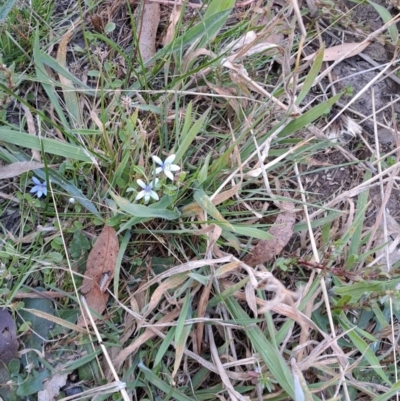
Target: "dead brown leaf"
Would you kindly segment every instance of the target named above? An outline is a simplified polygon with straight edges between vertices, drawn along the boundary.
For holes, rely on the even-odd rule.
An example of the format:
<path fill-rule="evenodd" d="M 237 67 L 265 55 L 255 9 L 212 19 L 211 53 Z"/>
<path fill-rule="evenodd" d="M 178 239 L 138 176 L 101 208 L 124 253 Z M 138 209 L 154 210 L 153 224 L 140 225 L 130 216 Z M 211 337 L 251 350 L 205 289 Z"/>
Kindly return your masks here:
<path fill-rule="evenodd" d="M 323 59 L 323 61 L 335 61 L 346 55 L 345 58 L 349 58 L 354 56 L 362 52 L 370 43 L 368 41 L 362 44 L 353 42 L 349 43 L 345 43 L 325 49 Z M 304 61 L 308 61 L 313 59 L 317 52 L 315 52 L 303 58 Z"/>
<path fill-rule="evenodd" d="M 212 287 L 213 279 L 214 278 L 210 277 L 209 281 L 202 291 L 198 305 L 197 316 L 199 318 L 203 318 L 205 315 L 210 295 Z M 196 336 L 197 354 L 201 355 L 202 344 L 205 324 L 204 322 L 197 323 L 196 332 Z"/>
<path fill-rule="evenodd" d="M 45 381 L 43 384 L 43 390 L 38 392 L 38 401 L 51 401 L 56 400 L 60 392 L 60 388 L 64 387 L 67 381 L 69 373 L 67 371 L 66 373 L 58 372 L 53 375 L 50 380 Z"/>
<path fill-rule="evenodd" d="M 160 5 L 155 3 L 146 3 L 143 7 L 141 18 L 140 27 L 138 36 L 139 44 L 139 49 L 143 63 L 145 63 L 152 58 L 153 55 L 155 54 L 156 48 L 155 44 L 157 31 L 160 19 Z"/>
<path fill-rule="evenodd" d="M 44 164 L 33 161 L 29 161 L 25 162 L 17 162 L 4 166 L 0 166 L 0 179 L 12 178 L 20 175 L 25 172 L 37 169 L 43 168 Z"/>
<path fill-rule="evenodd" d="M 28 133 L 33 136 L 37 136 L 36 127 L 36 125 L 32 114 L 31 111 L 28 106 L 22 103 L 21 102 L 21 106 L 25 113 L 26 121 L 28 129 Z M 34 159 L 39 162 L 41 162 L 41 152 L 37 150 L 33 149 L 31 151 L 33 159 Z"/>
<path fill-rule="evenodd" d="M 106 291 L 110 283 L 113 278 L 119 249 L 118 237 L 114 228 L 105 225 L 88 257 L 86 267 L 85 277 L 82 284 L 81 291 L 85 296 L 88 306 L 100 314 L 104 311 L 109 296 Z M 77 325 L 82 325 L 84 320 L 80 317 Z"/>
<path fill-rule="evenodd" d="M 15 323 L 10 313 L 5 309 L 0 309 L 0 360 L 2 364 L 6 365 L 14 358 L 18 358 L 18 342 L 16 334 L 16 328 Z"/>
<path fill-rule="evenodd" d="M 290 239 L 293 233 L 293 228 L 295 221 L 294 205 L 290 202 L 282 202 L 283 212 L 279 214 L 274 223 L 268 231 L 274 238 L 270 240 L 260 240 L 253 250 L 243 258 L 243 262 L 248 265 L 253 267 L 259 264 L 262 264 L 270 260 L 281 252 Z"/>

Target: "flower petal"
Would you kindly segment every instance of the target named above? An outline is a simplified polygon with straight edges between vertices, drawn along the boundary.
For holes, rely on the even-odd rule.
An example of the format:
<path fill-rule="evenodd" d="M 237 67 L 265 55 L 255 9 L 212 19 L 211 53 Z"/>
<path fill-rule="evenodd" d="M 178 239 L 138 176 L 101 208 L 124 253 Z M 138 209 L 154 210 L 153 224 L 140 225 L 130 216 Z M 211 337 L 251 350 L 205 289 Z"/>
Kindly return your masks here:
<path fill-rule="evenodd" d="M 151 187 L 153 188 L 158 185 L 159 179 L 158 178 L 155 178 L 151 184 Z"/>
<path fill-rule="evenodd" d="M 44 187 L 42 190 L 44 195 L 47 196 L 47 187 Z"/>
<path fill-rule="evenodd" d="M 146 192 L 147 191 L 142 190 L 144 191 L 140 191 L 137 195 L 135 199 L 135 200 L 139 200 L 143 198 L 145 196 Z"/>
<path fill-rule="evenodd" d="M 35 177 L 32 177 L 32 181 L 37 185 L 41 185 L 41 183 L 39 179 Z"/>
<path fill-rule="evenodd" d="M 176 157 L 175 153 L 174 155 L 173 153 L 172 155 L 168 156 L 164 163 L 165 164 L 172 164 Z"/>
<path fill-rule="evenodd" d="M 30 190 L 30 194 L 31 192 L 32 194 L 38 192 L 39 190 L 39 186 L 35 186 Z"/>
<path fill-rule="evenodd" d="M 42 189 L 40 189 L 39 191 L 38 189 L 37 196 L 39 198 L 41 198 L 43 194 Z"/>
<path fill-rule="evenodd" d="M 180 166 L 172 164 L 169 166 L 169 170 L 174 172 L 175 171 L 179 171 L 181 169 Z"/>
<path fill-rule="evenodd" d="M 158 195 L 155 191 L 151 191 L 150 194 L 151 197 L 156 200 L 159 200 L 159 196 Z"/>
<path fill-rule="evenodd" d="M 144 198 L 145 204 L 147 204 L 149 202 L 150 198 L 150 194 L 147 192 L 146 191 Z"/>
<path fill-rule="evenodd" d="M 171 171 L 165 170 L 164 172 L 167 177 L 171 180 L 173 181 L 174 179 L 174 177 Z"/>
<path fill-rule="evenodd" d="M 155 170 L 155 174 L 158 174 L 162 172 L 163 170 L 163 168 L 161 167 L 157 167 Z"/>
<path fill-rule="evenodd" d="M 155 156 L 153 155 L 152 157 L 154 161 L 158 164 L 162 166 L 164 164 L 161 159 L 157 156 Z"/>
<path fill-rule="evenodd" d="M 142 181 L 144 180 L 139 179 L 138 178 L 137 183 L 142 189 L 145 189 L 146 188 L 146 184 Z"/>

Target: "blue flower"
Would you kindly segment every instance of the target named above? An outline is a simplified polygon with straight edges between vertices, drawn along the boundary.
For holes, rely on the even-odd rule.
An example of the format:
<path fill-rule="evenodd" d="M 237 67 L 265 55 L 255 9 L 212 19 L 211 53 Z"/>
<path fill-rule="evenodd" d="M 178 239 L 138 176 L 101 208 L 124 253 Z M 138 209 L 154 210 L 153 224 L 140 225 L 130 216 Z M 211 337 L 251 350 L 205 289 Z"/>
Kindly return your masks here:
<path fill-rule="evenodd" d="M 138 185 L 143 189 L 143 190 L 138 193 L 135 199 L 135 200 L 139 200 L 143 198 L 144 197 L 145 204 L 149 203 L 150 198 L 152 198 L 156 200 L 159 200 L 159 195 L 158 197 L 157 193 L 152 189 L 157 185 L 158 181 L 157 177 L 154 181 L 148 184 L 145 184 L 141 179 L 137 180 Z"/>
<path fill-rule="evenodd" d="M 158 174 L 163 171 L 165 175 L 173 181 L 174 179 L 172 172 L 179 171 L 180 167 L 177 165 L 172 164 L 176 157 L 176 155 L 171 155 L 163 162 L 159 157 L 155 156 L 152 156 L 153 160 L 161 167 L 156 167 L 155 173 Z"/>
<path fill-rule="evenodd" d="M 33 177 L 32 179 L 35 185 L 30 191 L 30 193 L 35 194 L 39 198 L 43 197 L 42 196 L 43 194 L 46 198 L 47 194 L 47 185 L 45 180 L 42 184 L 36 177 Z"/>

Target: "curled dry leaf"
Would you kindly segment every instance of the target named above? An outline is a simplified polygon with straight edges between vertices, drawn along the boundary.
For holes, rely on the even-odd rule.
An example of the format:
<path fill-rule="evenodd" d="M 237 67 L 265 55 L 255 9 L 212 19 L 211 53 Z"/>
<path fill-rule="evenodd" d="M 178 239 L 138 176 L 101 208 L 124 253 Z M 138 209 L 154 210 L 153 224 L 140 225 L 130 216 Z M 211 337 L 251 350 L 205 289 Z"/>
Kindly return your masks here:
<path fill-rule="evenodd" d="M 4 166 L 0 166 L 0 179 L 12 178 L 20 175 L 25 172 L 37 169 L 43 168 L 44 164 L 34 161 L 26 161 L 22 162 L 17 162 Z"/>
<path fill-rule="evenodd" d="M 262 264 L 270 260 L 281 252 L 290 239 L 293 233 L 293 228 L 295 221 L 294 205 L 290 202 L 281 202 L 284 212 L 278 215 L 278 216 L 274 223 L 268 231 L 274 238 L 270 240 L 260 240 L 253 250 L 243 258 L 243 262 L 248 265 L 253 267 L 259 264 Z"/>
<path fill-rule="evenodd" d="M 258 310 L 258 314 L 264 313 L 270 310 L 280 303 L 284 303 L 291 306 L 299 299 L 301 295 L 300 291 L 296 292 L 286 289 L 283 283 L 277 279 L 269 272 L 259 272 L 254 274 L 260 279 L 257 288 L 262 289 L 269 292 L 274 292 L 275 296 L 272 300 L 268 301 L 268 303 Z"/>
<path fill-rule="evenodd" d="M 160 19 L 160 4 L 154 3 L 145 3 L 143 7 L 143 11 L 141 16 L 141 20 L 138 25 L 140 28 L 138 33 L 139 39 L 139 48 L 141 56 L 144 64 L 154 56 L 156 49 L 155 43 L 157 31 Z"/>
<path fill-rule="evenodd" d="M 325 49 L 323 59 L 323 61 L 335 61 L 343 57 L 348 58 L 352 57 L 362 52 L 370 43 L 368 41 L 364 43 L 345 43 Z M 313 59 L 317 52 L 315 52 L 303 58 L 304 61 L 308 61 Z"/>
<path fill-rule="evenodd" d="M 119 249 L 119 244 L 116 232 L 112 227 L 104 226 L 104 227 L 87 259 L 85 277 L 82 284 L 81 291 L 85 296 L 88 306 L 95 311 L 100 314 L 104 311 L 109 296 L 106 291 L 110 283 L 113 278 Z M 83 319 L 81 316 L 77 325 L 83 325 Z"/>
<path fill-rule="evenodd" d="M 43 384 L 43 390 L 38 392 L 38 401 L 50 401 L 55 400 L 59 396 L 60 390 L 66 384 L 69 373 L 67 372 L 57 372 L 52 376 L 50 380 L 46 380 Z"/>
<path fill-rule="evenodd" d="M 179 20 L 182 8 L 182 6 L 180 5 L 175 5 L 171 13 L 169 21 L 169 25 L 165 36 L 162 41 L 164 46 L 166 46 L 172 42 L 175 36 L 175 32 L 176 26 Z"/>

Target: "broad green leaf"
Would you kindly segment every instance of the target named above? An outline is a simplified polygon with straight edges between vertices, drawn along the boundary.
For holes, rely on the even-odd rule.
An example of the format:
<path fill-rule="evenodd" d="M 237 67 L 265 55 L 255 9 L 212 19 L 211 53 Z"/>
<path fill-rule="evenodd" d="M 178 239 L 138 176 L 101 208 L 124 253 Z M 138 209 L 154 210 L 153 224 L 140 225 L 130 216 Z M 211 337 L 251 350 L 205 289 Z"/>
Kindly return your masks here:
<path fill-rule="evenodd" d="M 151 217 L 133 217 L 126 222 L 121 225 L 119 230 L 118 230 L 117 234 L 119 234 L 135 225 L 151 220 Z M 170 206 L 173 201 L 173 197 L 167 196 L 169 195 L 164 195 L 160 200 L 160 201 L 154 204 L 150 204 L 147 208 L 154 210 L 165 209 Z M 181 216 L 180 212 L 177 216 Z"/>
<path fill-rule="evenodd" d="M 386 375 L 381 367 L 378 359 L 365 341 L 359 336 L 355 330 L 351 330 L 353 326 L 347 318 L 343 312 L 340 317 L 341 326 L 344 330 L 348 331 L 347 336 L 351 339 L 352 343 L 359 351 L 370 364 L 370 369 L 374 370 L 377 375 L 388 385 L 393 385 L 389 379 Z"/>
<path fill-rule="evenodd" d="M 198 134 L 202 128 L 208 116 L 210 109 L 208 109 L 192 126 L 186 134 L 184 130 L 181 136 L 180 144 L 175 154 L 176 156 L 174 163 L 178 163 L 183 156 L 187 151 L 195 138 Z M 186 128 L 187 123 L 185 122 L 184 128 Z M 190 119 L 190 116 L 186 117 Z"/>
<path fill-rule="evenodd" d="M 16 0 L 6 0 L 6 1 L 0 8 L 0 23 L 5 21 L 12 8 L 16 2 Z"/>
<path fill-rule="evenodd" d="M 316 78 L 318 75 L 322 65 L 324 53 L 325 48 L 324 43 L 317 53 L 315 59 L 311 68 L 303 84 L 303 86 L 296 100 L 296 105 L 300 105 L 304 98 L 308 94 L 314 83 Z"/>
<path fill-rule="evenodd" d="M 237 234 L 242 235 L 247 237 L 251 237 L 263 240 L 269 240 L 275 238 L 265 230 L 263 230 L 253 227 L 237 225 L 232 224 L 233 229 Z"/>
<path fill-rule="evenodd" d="M 50 372 L 46 369 L 39 373 L 36 369 L 31 371 L 31 374 L 21 383 L 17 387 L 17 394 L 25 399 L 28 395 L 38 394 L 39 391 L 43 390 L 43 383 L 46 378 L 50 376 Z"/>
<path fill-rule="evenodd" d="M 234 230 L 230 223 L 226 220 L 224 218 L 218 210 L 213 204 L 210 199 L 202 189 L 197 189 L 194 194 L 194 198 L 198 205 L 215 219 L 220 222 L 222 227 L 234 231 Z"/>
<path fill-rule="evenodd" d="M 26 133 L 13 130 L 6 128 L 0 128 L 0 141 L 17 145 L 22 147 L 42 151 L 41 141 L 43 143 L 43 147 L 45 152 L 56 155 L 75 160 L 78 160 L 86 162 L 92 162 L 90 155 L 81 148 L 75 145 L 49 138 L 41 138 Z"/>
<path fill-rule="evenodd" d="M 161 209 L 156 208 L 152 208 L 142 205 L 130 203 L 129 201 L 117 195 L 110 192 L 110 194 L 120 208 L 128 214 L 136 217 L 145 218 L 163 218 L 167 220 L 173 220 L 179 217 L 178 213 L 167 209 L 159 208 Z"/>

